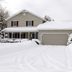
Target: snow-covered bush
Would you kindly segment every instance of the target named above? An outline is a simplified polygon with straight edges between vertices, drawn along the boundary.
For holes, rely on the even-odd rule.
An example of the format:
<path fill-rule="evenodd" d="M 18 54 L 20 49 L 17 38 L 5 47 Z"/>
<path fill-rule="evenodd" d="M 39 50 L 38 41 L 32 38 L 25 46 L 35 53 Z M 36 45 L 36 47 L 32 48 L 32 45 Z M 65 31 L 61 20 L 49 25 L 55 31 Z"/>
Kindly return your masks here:
<path fill-rule="evenodd" d="M 21 42 L 28 41 L 30 39 L 21 39 Z"/>
<path fill-rule="evenodd" d="M 46 15 L 44 17 L 45 21 L 53 21 L 55 20 L 50 17 L 51 16 Z"/>
<path fill-rule="evenodd" d="M 70 34 L 68 40 L 67 45 L 68 45 L 72 43 L 72 34 Z"/>
<path fill-rule="evenodd" d="M 2 43 L 4 43 L 8 42 L 8 39 L 7 38 L 4 38 L 0 39 L 1 44 Z"/>
<path fill-rule="evenodd" d="M 1 40 L 0 38 L 0 42 L 3 43 L 15 43 L 20 41 L 15 41 L 15 39 L 3 38 Z"/>

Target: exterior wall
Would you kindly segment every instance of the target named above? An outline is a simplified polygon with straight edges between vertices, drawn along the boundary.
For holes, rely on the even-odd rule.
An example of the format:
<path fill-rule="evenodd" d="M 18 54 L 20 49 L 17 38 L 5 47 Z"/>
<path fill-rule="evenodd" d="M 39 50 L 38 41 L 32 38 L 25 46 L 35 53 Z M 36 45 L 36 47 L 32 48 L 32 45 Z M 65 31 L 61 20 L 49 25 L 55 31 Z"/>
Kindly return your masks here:
<path fill-rule="evenodd" d="M 38 36 L 40 41 L 43 42 L 44 41 L 44 38 L 42 41 L 42 36 L 45 34 L 67 34 L 69 36 L 70 33 L 72 33 L 72 30 L 47 30 L 43 31 L 39 31 L 39 36 Z M 46 38 L 45 41 L 47 39 L 49 38 Z"/>
<path fill-rule="evenodd" d="M 32 21 L 33 19 L 34 23 L 34 26 L 36 26 L 42 23 L 44 21 L 42 19 L 38 18 L 38 17 L 31 14 L 27 12 L 24 14 L 25 13 L 21 13 L 13 17 L 7 21 L 7 27 L 11 27 L 11 21 L 19 21 L 19 27 L 23 27 L 26 26 L 26 21 Z"/>

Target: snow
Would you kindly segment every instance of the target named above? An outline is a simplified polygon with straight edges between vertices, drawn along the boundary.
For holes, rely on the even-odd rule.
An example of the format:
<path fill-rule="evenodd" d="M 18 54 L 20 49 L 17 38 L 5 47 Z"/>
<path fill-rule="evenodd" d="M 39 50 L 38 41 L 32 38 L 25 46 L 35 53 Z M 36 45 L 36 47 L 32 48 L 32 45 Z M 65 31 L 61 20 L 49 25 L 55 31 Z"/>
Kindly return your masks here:
<path fill-rule="evenodd" d="M 38 29 L 35 27 L 9 27 L 11 28 L 6 28 L 1 31 L 8 32 L 38 32 Z"/>
<path fill-rule="evenodd" d="M 29 41 L 26 40 L 20 43 L 0 43 L 0 72 L 72 72 L 72 44 L 71 44 L 67 46 L 62 46 L 50 45 L 46 46 L 48 45 L 38 45 L 32 40 L 33 41 L 29 40 Z"/>
<path fill-rule="evenodd" d="M 72 30 L 72 22 L 61 22 L 57 21 L 59 22 L 53 21 L 49 22 L 47 22 L 43 24 L 41 24 L 37 27 L 39 31 L 40 30 Z"/>
<path fill-rule="evenodd" d="M 34 41 L 38 43 L 39 44 L 41 44 L 41 41 L 37 39 L 32 39 L 32 41 Z"/>

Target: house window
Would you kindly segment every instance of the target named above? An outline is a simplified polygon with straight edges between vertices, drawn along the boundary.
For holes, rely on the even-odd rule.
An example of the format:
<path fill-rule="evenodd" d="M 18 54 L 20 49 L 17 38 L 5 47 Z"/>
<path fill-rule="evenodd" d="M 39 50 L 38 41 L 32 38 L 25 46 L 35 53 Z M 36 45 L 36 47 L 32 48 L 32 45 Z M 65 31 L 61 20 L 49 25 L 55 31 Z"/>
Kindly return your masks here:
<path fill-rule="evenodd" d="M 21 34 L 17 33 L 13 33 L 13 38 L 19 38 L 19 35 Z"/>
<path fill-rule="evenodd" d="M 9 38 L 12 38 L 12 33 L 9 33 Z"/>
<path fill-rule="evenodd" d="M 11 21 L 11 27 L 15 26 L 18 27 L 18 21 Z"/>
<path fill-rule="evenodd" d="M 31 33 L 31 38 L 34 39 L 38 39 L 38 32 L 34 33 L 35 32 Z"/>
<path fill-rule="evenodd" d="M 21 33 L 21 38 L 25 38 L 25 33 Z"/>
<path fill-rule="evenodd" d="M 21 38 L 28 38 L 28 33 L 21 33 Z"/>
<path fill-rule="evenodd" d="M 26 26 L 34 26 L 34 21 L 26 21 Z"/>

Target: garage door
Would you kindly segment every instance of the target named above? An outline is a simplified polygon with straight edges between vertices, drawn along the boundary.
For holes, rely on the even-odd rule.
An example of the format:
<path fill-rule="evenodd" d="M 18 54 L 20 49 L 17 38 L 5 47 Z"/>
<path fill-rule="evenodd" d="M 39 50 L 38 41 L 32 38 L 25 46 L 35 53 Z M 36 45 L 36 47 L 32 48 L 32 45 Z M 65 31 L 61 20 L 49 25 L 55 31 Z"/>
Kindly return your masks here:
<path fill-rule="evenodd" d="M 42 44 L 47 45 L 67 45 L 68 35 L 66 34 L 44 34 L 42 37 Z"/>

